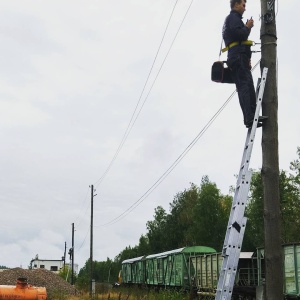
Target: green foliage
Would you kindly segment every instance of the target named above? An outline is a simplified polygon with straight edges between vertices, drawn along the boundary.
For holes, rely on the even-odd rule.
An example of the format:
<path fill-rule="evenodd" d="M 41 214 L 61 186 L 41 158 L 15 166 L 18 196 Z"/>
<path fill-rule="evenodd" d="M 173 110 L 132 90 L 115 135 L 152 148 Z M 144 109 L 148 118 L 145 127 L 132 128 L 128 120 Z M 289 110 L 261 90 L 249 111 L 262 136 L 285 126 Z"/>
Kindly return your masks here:
<path fill-rule="evenodd" d="M 298 159 L 294 160 L 290 165 L 290 169 L 293 173 L 291 175 L 295 184 L 298 188 L 299 191 L 300 185 L 300 147 L 298 147 L 297 150 Z"/>
<path fill-rule="evenodd" d="M 5 266 L 0 265 L 0 269 L 10 269 Z"/>
<path fill-rule="evenodd" d="M 67 300 L 71 297 L 64 292 L 59 290 L 49 290 L 51 291 L 47 291 L 47 299 L 50 300 Z"/>
<path fill-rule="evenodd" d="M 126 299 L 129 294 L 131 296 L 127 299 L 139 300 L 186 300 L 191 299 L 189 294 L 183 291 L 171 289 L 149 290 L 142 289 L 134 287 L 130 288 L 122 288 L 118 289 L 119 294 L 118 297 L 113 297 L 112 293 L 110 298 L 111 300 L 118 299 Z"/>
<path fill-rule="evenodd" d="M 172 203 L 170 203 L 170 213 L 168 216 L 168 224 L 166 234 L 166 239 L 168 242 L 169 249 L 174 249 L 182 247 L 188 245 L 196 245 L 192 229 L 195 224 L 195 216 L 194 209 L 197 204 L 199 196 L 199 188 L 195 184 L 191 184 L 190 188 L 176 195 Z"/>
<path fill-rule="evenodd" d="M 76 286 L 79 290 L 87 292 L 88 290 L 89 292 L 90 274 L 90 260 L 87 260 L 83 268 L 80 269 L 76 283 Z"/>
<path fill-rule="evenodd" d="M 113 283 L 117 281 L 119 273 L 121 266 L 120 262 L 116 261 L 112 261 L 111 259 L 107 258 L 107 260 L 101 262 L 93 261 L 93 277 L 96 283 Z M 80 290 L 85 291 L 89 291 L 90 283 L 90 260 L 87 260 L 83 268 L 79 271 L 77 282 L 76 280 L 76 285 Z M 124 260 L 125 259 L 121 254 L 120 259 Z"/>
<path fill-rule="evenodd" d="M 72 270 L 68 268 L 70 267 L 66 265 L 65 267 L 61 268 L 58 274 L 59 276 L 68 282 L 71 283 L 72 271 Z M 74 280 L 74 283 L 76 283 L 77 277 L 76 273 L 74 272 L 73 276 Z"/>
<path fill-rule="evenodd" d="M 148 230 L 147 236 L 148 238 L 149 243 L 149 247 L 152 252 L 152 253 L 156 253 L 167 250 L 167 246 L 165 238 L 165 234 L 167 226 L 166 222 L 167 218 L 167 214 L 165 210 L 160 206 L 158 206 L 155 210 L 154 220 L 152 221 L 148 221 L 146 226 Z"/>
<path fill-rule="evenodd" d="M 194 217 L 195 221 L 194 232 L 196 243 L 199 245 L 203 245 L 212 247 L 219 251 L 221 250 L 225 234 L 228 221 L 229 214 L 228 205 L 229 201 L 231 202 L 231 197 L 227 196 L 222 196 L 220 192 L 215 183 L 210 182 L 206 175 L 202 180 L 200 188 L 198 202 L 194 210 Z"/>
<path fill-rule="evenodd" d="M 242 251 L 252 251 L 258 247 L 262 247 L 264 243 L 263 240 L 264 231 L 263 230 L 264 226 L 263 221 L 263 190 L 261 174 L 260 172 L 253 172 L 252 179 L 250 189 L 250 195 L 248 205 L 246 209 L 246 216 L 248 217 Z"/>
<path fill-rule="evenodd" d="M 286 243 L 299 242 L 300 240 L 299 234 L 300 226 L 300 221 L 299 217 L 300 213 L 300 186 L 299 182 L 300 176 L 300 170 L 299 159 L 292 161 L 290 168 L 293 172 L 292 174 L 282 170 L 279 174 L 281 211 L 282 218 L 281 222 L 282 232 L 282 243 Z M 257 247 L 263 247 L 264 243 L 264 234 L 263 211 L 264 204 L 263 203 L 263 190 L 261 174 L 260 172 L 254 172 L 251 184 L 249 204 L 246 211 L 248 219 L 243 246 L 243 251 L 248 250 L 252 251 Z M 297 153 L 300 159 L 300 148 L 298 148 Z"/>
<path fill-rule="evenodd" d="M 206 175 L 202 180 L 199 188 L 195 184 L 191 184 L 190 188 L 183 191 L 175 196 L 173 201 L 170 205 L 170 214 L 167 214 L 162 207 L 157 207 L 155 211 L 154 220 L 147 222 L 149 245 L 151 253 L 155 253 L 187 246 L 200 245 L 209 246 L 221 251 L 231 205 L 231 197 L 222 195 L 214 182 L 213 184 Z"/>

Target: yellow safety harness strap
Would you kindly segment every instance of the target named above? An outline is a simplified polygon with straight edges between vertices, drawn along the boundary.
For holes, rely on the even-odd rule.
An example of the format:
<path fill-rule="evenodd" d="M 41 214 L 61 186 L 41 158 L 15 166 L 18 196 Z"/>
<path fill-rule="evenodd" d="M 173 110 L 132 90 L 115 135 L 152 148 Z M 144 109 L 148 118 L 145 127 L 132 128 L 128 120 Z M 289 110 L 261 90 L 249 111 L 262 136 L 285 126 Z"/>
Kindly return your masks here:
<path fill-rule="evenodd" d="M 223 53 L 227 51 L 231 48 L 238 45 L 246 45 L 251 46 L 255 43 L 254 42 L 250 40 L 245 40 L 247 41 L 243 41 L 239 42 L 240 41 L 230 43 L 229 45 L 221 50 L 222 52 Z"/>

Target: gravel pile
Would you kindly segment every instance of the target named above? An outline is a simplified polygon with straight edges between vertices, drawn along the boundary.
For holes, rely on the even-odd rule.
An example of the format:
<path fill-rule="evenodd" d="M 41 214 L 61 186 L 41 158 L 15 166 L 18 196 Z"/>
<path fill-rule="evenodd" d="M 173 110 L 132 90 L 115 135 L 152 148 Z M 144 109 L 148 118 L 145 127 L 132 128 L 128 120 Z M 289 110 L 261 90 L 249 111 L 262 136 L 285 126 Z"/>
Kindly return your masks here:
<path fill-rule="evenodd" d="M 43 269 L 38 269 L 30 270 L 19 268 L 12 269 L 4 270 L 0 273 L 0 285 L 16 285 L 17 279 L 20 277 L 27 278 L 27 283 L 37 287 L 45 287 L 47 291 L 48 295 L 57 292 L 70 295 L 75 295 L 76 291 L 75 287 L 70 284 L 63 279 L 58 275 L 50 271 Z"/>

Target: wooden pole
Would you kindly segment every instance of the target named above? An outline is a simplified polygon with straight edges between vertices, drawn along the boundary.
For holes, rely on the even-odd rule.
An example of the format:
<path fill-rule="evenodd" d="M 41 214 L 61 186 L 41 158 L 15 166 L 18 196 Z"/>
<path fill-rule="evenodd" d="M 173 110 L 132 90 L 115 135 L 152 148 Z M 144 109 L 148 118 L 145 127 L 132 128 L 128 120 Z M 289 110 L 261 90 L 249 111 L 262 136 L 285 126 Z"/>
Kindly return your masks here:
<path fill-rule="evenodd" d="M 93 203 L 94 191 L 94 187 L 95 186 L 91 185 L 91 211 L 90 228 L 90 295 L 92 298 L 93 294 Z"/>
<path fill-rule="evenodd" d="M 261 49 L 262 53 L 261 64 L 261 69 L 267 66 L 268 72 L 262 105 L 262 114 L 270 117 L 265 123 L 262 130 L 262 155 L 263 159 L 262 170 L 262 174 L 264 198 L 264 218 L 265 262 L 265 289 L 264 287 L 265 300 L 283 300 L 283 260 L 281 232 L 281 216 L 280 205 L 279 182 L 279 163 L 278 140 L 278 110 L 277 65 L 277 43 L 276 22 L 275 1 L 261 0 L 261 10 L 262 14 L 261 25 Z"/>

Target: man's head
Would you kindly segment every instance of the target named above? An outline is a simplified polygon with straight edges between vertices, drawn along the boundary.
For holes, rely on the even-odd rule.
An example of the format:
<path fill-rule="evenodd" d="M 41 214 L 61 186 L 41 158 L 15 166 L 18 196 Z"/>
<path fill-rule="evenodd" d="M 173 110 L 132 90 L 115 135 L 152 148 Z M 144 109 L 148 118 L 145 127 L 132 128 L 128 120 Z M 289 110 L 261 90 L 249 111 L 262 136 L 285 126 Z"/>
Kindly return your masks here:
<path fill-rule="evenodd" d="M 243 15 L 243 14 L 246 9 L 245 10 L 246 6 L 246 0 L 230 0 L 230 5 L 232 10 L 234 10 L 238 12 L 242 15 Z"/>

